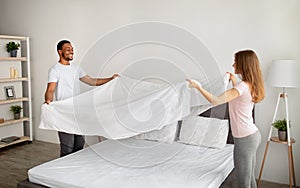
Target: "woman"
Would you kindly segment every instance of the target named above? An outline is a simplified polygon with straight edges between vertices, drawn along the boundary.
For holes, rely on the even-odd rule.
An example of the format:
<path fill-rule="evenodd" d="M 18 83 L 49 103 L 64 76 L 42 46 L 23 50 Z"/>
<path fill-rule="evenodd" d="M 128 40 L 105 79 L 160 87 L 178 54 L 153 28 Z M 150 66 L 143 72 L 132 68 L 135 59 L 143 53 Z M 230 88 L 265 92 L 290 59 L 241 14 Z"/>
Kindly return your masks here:
<path fill-rule="evenodd" d="M 256 54 L 251 50 L 245 50 L 236 52 L 233 66 L 235 74 L 239 74 L 241 77 L 241 82 L 237 83 L 236 79 L 233 74 L 229 73 L 233 86 L 233 88 L 226 91 L 219 96 L 214 96 L 203 88 L 201 86 L 197 81 L 189 80 L 190 87 L 196 88 L 209 102 L 215 106 L 228 102 L 229 104 L 229 109 L 231 124 L 232 134 L 234 138 L 234 164 L 237 176 L 237 183 L 239 188 L 243 187 L 248 188 L 257 188 L 254 172 L 256 160 L 256 152 L 261 140 L 261 136 L 258 129 L 253 122 L 252 111 L 255 103 L 261 102 L 264 98 L 264 86 L 258 58 Z"/>

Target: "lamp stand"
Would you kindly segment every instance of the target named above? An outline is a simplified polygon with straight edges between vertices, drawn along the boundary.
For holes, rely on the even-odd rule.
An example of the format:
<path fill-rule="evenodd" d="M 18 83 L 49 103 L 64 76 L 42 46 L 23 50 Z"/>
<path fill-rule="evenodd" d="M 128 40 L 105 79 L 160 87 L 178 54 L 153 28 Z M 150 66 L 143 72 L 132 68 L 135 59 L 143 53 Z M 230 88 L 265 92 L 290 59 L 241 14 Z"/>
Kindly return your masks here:
<path fill-rule="evenodd" d="M 288 97 L 284 87 L 282 93 L 279 93 L 276 105 L 275 112 L 273 118 L 272 123 L 274 123 L 276 118 L 277 113 L 280 100 L 282 98 L 285 105 L 285 109 L 287 126 L 287 141 L 281 141 L 276 137 L 272 137 L 272 132 L 273 126 L 271 125 L 265 150 L 261 168 L 257 184 L 259 186 L 260 181 L 262 174 L 264 165 L 266 158 L 269 145 L 270 141 L 277 143 L 286 144 L 288 145 L 288 150 L 289 170 L 289 180 L 290 188 L 292 188 L 292 180 L 294 184 L 296 187 L 296 182 L 295 175 L 294 166 L 292 149 L 292 145 L 295 141 L 294 139 L 290 137 L 290 127 L 289 120 L 288 101 Z"/>

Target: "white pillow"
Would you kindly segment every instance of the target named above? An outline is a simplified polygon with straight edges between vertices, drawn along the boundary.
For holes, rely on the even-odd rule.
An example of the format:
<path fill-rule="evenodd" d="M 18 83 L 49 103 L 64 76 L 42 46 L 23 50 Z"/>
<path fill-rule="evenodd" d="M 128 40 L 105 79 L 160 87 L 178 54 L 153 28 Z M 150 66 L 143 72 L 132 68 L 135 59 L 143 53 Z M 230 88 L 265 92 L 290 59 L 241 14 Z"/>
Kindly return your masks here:
<path fill-rule="evenodd" d="M 178 122 L 175 122 L 175 123 L 164 126 L 162 129 L 158 130 L 151 131 L 146 133 L 138 134 L 140 135 L 135 136 L 135 138 L 140 139 L 150 140 L 164 142 L 168 143 L 172 143 L 175 139 L 177 130 L 177 126 Z"/>
<path fill-rule="evenodd" d="M 192 145 L 202 146 L 214 148 L 223 148 L 226 144 L 229 129 L 229 125 L 228 120 L 219 119 L 213 118 L 209 118 L 198 116 L 190 116 L 182 121 L 182 124 L 179 137 L 179 142 Z"/>

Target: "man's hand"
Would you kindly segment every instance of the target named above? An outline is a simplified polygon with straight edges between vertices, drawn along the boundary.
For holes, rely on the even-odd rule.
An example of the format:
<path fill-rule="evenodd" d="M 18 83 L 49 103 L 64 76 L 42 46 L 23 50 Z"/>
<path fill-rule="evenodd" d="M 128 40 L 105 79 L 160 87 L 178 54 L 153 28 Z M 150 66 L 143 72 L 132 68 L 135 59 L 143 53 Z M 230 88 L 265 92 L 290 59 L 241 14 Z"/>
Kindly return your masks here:
<path fill-rule="evenodd" d="M 116 79 L 114 78 L 119 77 L 121 76 L 118 74 L 114 74 L 112 77 L 112 79 Z"/>
<path fill-rule="evenodd" d="M 44 104 L 48 104 L 49 105 L 51 101 L 50 100 L 46 100 L 44 103 Z"/>

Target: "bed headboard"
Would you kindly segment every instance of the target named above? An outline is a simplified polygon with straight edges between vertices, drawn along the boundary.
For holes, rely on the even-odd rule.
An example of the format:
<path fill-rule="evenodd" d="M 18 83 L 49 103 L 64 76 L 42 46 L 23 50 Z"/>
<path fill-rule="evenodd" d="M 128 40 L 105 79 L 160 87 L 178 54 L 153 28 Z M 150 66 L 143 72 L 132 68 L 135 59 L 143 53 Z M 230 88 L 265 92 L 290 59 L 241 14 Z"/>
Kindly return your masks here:
<path fill-rule="evenodd" d="M 226 103 L 215 107 L 213 107 L 204 112 L 200 114 L 200 116 L 207 117 L 222 119 L 227 119 L 229 120 L 229 124 L 230 125 L 230 121 L 229 112 L 228 103 Z M 231 129 L 231 128 L 229 125 L 229 134 L 228 132 L 227 142 L 228 144 L 232 144 L 234 143 L 232 134 Z M 254 115 L 255 110 L 254 109 L 256 108 L 253 108 L 252 114 L 254 122 L 255 122 L 255 113 Z"/>

